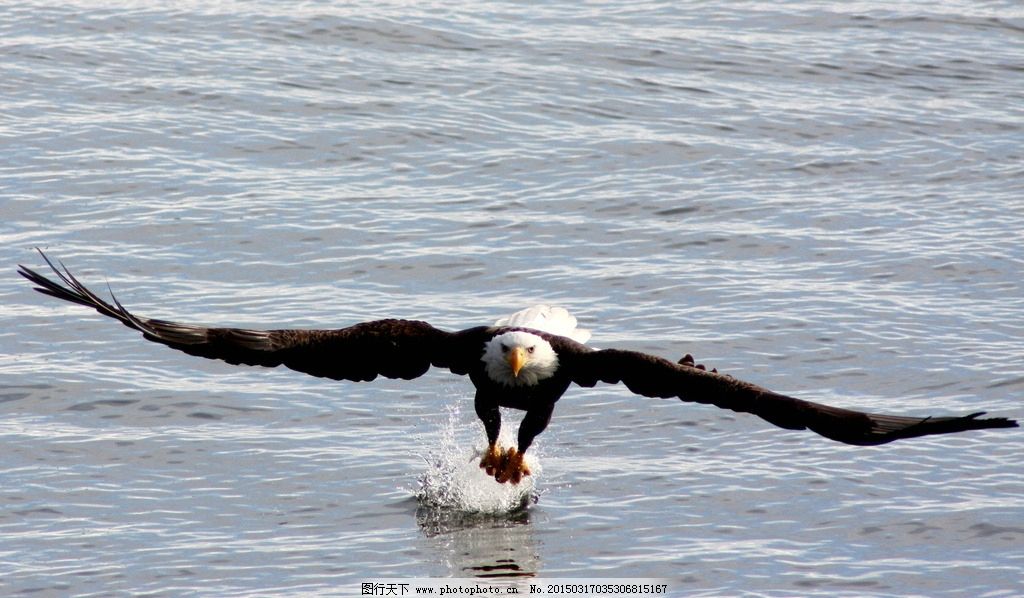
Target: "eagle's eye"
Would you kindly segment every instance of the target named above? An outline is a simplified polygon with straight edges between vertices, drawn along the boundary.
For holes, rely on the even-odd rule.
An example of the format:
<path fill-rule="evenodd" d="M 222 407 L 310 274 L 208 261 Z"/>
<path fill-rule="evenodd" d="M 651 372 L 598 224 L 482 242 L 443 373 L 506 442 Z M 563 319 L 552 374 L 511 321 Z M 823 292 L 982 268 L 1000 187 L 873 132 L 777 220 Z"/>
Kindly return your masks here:
<path fill-rule="evenodd" d="M 504 344 L 501 344 L 501 350 L 503 353 L 507 353 L 510 347 Z"/>
<path fill-rule="evenodd" d="M 531 346 L 527 348 L 527 352 L 531 354 L 534 353 L 535 349 L 535 346 Z"/>

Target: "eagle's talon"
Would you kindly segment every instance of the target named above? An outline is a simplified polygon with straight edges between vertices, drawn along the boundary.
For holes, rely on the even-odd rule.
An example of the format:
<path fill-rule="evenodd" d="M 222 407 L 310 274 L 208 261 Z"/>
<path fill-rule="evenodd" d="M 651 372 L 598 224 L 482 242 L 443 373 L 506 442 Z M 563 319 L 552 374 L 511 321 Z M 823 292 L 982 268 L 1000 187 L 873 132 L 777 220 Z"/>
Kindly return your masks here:
<path fill-rule="evenodd" d="M 496 481 L 503 484 L 510 481 L 514 485 L 519 483 L 524 476 L 531 475 L 531 471 L 524 461 L 524 453 L 519 452 L 514 448 L 509 448 L 505 454 L 500 468 L 495 472 L 494 476 Z"/>
<path fill-rule="evenodd" d="M 490 445 L 480 462 L 479 466 L 484 469 L 488 476 L 496 476 L 501 470 L 506 458 L 506 452 L 496 445 Z"/>

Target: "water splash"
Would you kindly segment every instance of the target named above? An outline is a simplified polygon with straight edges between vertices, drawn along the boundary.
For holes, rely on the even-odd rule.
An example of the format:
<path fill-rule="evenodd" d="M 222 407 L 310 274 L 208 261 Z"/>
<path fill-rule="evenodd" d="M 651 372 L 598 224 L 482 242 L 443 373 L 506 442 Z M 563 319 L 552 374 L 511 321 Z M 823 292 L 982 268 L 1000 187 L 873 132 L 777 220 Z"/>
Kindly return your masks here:
<path fill-rule="evenodd" d="M 482 438 L 470 439 L 460 438 L 456 430 L 469 433 L 460 417 L 458 405 L 448 406 L 448 417 L 440 435 L 441 444 L 427 451 L 427 469 L 419 479 L 419 487 L 414 494 L 422 507 L 450 510 L 463 513 L 496 514 L 512 513 L 524 510 L 537 501 L 535 489 L 535 478 L 542 471 L 535 454 L 527 453 L 526 462 L 533 473 L 518 484 L 499 484 L 479 467 L 479 461 L 485 448 Z M 499 446 L 512 446 L 511 430 L 517 426 L 505 424 L 499 437 Z"/>

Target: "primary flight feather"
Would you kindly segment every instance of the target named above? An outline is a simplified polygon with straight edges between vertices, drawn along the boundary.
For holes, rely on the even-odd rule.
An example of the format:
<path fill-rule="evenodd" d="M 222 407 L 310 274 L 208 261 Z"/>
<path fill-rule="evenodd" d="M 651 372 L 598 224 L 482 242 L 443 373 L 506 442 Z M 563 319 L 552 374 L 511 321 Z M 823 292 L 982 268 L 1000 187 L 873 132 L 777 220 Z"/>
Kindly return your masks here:
<path fill-rule="evenodd" d="M 290 329 L 262 330 L 203 326 L 135 316 L 112 296 L 109 303 L 84 286 L 61 264 L 60 269 L 40 250 L 59 283 L 21 265 L 19 273 L 36 285 L 41 293 L 89 307 L 142 333 L 145 338 L 194 355 L 236 364 L 285 367 L 315 376 L 339 380 L 370 381 L 377 377 L 411 379 L 422 375 L 432 366 L 469 376 L 476 388 L 475 409 L 484 426 L 489 446 L 479 465 L 499 482 L 517 483 L 530 472 L 522 457 L 536 436 L 546 428 L 555 404 L 572 383 L 590 388 L 600 382 L 623 385 L 638 395 L 710 404 L 738 412 L 751 413 L 779 427 L 792 430 L 809 429 L 832 440 L 855 445 L 878 445 L 900 439 L 981 429 L 1017 427 L 1017 422 L 1006 418 L 981 418 L 983 411 L 963 416 L 916 417 L 870 414 L 789 397 L 695 364 L 689 354 L 678 362 L 639 352 L 614 349 L 595 350 L 584 345 L 591 333 L 576 327 L 576 320 L 564 309 L 538 305 L 488 325 L 452 332 L 441 330 L 423 321 L 388 319 L 366 322 L 339 329 Z M 497 444 L 501 423 L 500 406 L 526 411 L 518 431 L 517 446 L 503 451 Z"/>

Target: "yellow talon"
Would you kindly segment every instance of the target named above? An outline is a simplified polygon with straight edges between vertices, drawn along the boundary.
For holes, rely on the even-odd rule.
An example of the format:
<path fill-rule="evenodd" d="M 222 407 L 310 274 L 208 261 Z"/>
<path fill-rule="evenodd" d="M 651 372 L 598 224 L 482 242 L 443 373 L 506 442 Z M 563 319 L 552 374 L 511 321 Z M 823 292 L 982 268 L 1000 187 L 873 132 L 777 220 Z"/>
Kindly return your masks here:
<path fill-rule="evenodd" d="M 505 460 L 505 452 L 496 445 L 492 444 L 488 448 L 479 465 L 484 469 L 489 476 L 495 476 L 500 471 Z"/>
<path fill-rule="evenodd" d="M 513 484 L 518 484 L 524 476 L 530 475 L 531 471 L 524 461 L 524 453 L 520 453 L 514 448 L 509 448 L 505 455 L 500 471 L 495 473 L 495 478 L 497 482 L 502 483 L 510 482 Z"/>
<path fill-rule="evenodd" d="M 524 461 L 524 454 L 519 452 L 513 447 L 502 449 L 495 445 L 489 445 L 487 450 L 481 460 L 479 466 L 490 476 L 494 477 L 497 482 L 502 483 L 510 482 L 517 485 L 524 476 L 531 475 L 531 471 Z"/>

